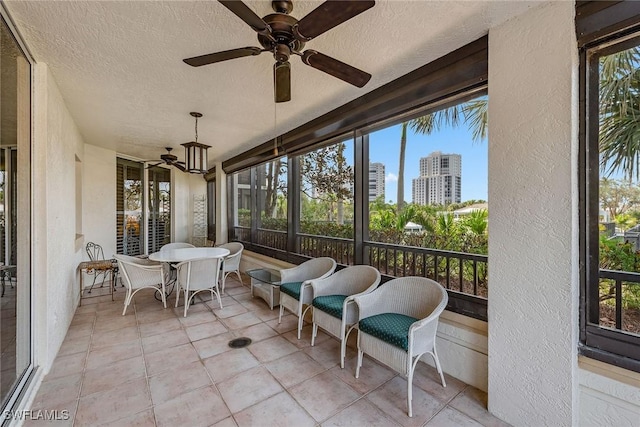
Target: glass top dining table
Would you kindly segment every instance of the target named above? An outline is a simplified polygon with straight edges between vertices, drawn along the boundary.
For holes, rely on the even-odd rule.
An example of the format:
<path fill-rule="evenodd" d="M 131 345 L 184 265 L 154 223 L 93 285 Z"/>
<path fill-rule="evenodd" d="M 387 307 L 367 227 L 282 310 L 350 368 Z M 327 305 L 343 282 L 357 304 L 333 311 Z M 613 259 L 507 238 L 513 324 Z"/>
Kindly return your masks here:
<path fill-rule="evenodd" d="M 150 260 L 158 262 L 177 263 L 190 260 L 202 258 L 220 258 L 225 257 L 230 254 L 229 250 L 224 248 L 208 247 L 197 247 L 195 248 L 191 248 L 169 249 L 162 251 L 155 252 L 149 255 Z"/>

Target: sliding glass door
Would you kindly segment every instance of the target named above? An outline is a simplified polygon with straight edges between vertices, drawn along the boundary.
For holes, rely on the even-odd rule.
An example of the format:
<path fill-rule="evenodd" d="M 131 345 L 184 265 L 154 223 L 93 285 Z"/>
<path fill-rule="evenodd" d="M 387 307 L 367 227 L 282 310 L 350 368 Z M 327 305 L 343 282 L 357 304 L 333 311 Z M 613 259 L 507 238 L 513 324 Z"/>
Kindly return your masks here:
<path fill-rule="evenodd" d="M 153 167 L 148 170 L 149 217 L 148 240 L 148 253 L 159 251 L 161 247 L 171 241 L 171 202 L 170 191 L 171 187 L 170 176 L 170 170 L 162 167 Z"/>
<path fill-rule="evenodd" d="M 25 383 L 32 368 L 31 301 L 31 168 L 31 66 L 3 16 L 0 20 L 0 287 L 0 399 L 3 411 L 11 408 Z"/>
<path fill-rule="evenodd" d="M 117 253 L 134 256 L 139 255 L 144 253 L 144 243 L 143 239 L 144 233 L 143 186 L 144 164 L 124 159 L 117 158 L 116 189 L 116 218 L 117 222 L 116 229 L 116 243 Z"/>

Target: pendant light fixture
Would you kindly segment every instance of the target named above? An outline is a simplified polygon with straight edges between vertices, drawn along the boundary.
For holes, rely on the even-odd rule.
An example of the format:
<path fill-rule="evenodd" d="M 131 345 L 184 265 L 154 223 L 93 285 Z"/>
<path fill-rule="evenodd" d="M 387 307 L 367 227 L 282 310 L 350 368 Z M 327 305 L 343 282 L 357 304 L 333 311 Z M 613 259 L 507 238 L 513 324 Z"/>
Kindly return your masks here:
<path fill-rule="evenodd" d="M 198 173 L 203 174 L 207 172 L 207 150 L 210 146 L 198 142 L 198 118 L 202 117 L 202 114 L 198 112 L 191 112 L 190 115 L 195 118 L 195 141 L 180 144 L 185 147 L 185 160 L 186 164 L 185 167 L 187 172 L 192 173 Z"/>

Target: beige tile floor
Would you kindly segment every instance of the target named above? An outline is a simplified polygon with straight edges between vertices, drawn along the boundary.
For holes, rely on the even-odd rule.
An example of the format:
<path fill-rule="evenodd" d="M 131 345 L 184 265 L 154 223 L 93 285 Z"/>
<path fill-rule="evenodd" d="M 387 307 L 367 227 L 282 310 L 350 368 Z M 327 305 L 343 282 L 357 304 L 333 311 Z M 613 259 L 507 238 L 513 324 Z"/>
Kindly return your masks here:
<path fill-rule="evenodd" d="M 249 288 L 229 278 L 222 308 L 205 297 L 189 308 L 188 317 L 182 317 L 182 307 L 164 309 L 150 292 L 140 291 L 125 317 L 121 315 L 124 295 L 123 287 L 118 289 L 115 303 L 108 297 L 85 299 L 77 310 L 64 342 L 50 372 L 45 378 L 32 406 L 33 410 L 69 410 L 70 420 L 55 422 L 61 425 L 166 426 L 373 426 L 498 426 L 507 425 L 486 411 L 486 394 L 451 377 L 447 377 L 447 387 L 443 388 L 434 369 L 421 362 L 414 377 L 413 419 L 406 415 L 406 379 L 365 357 L 360 379 L 354 379 L 356 352 L 350 340 L 345 369 L 339 367 L 339 341 L 321 332 L 314 347 L 310 346 L 310 324 L 305 326 L 301 341 L 296 338 L 296 318 L 289 314 L 278 324 L 278 309 L 271 311 L 263 300 L 251 297 Z M 227 341 L 240 336 L 252 338 L 252 345 L 242 349 L 231 349 Z M 45 421 L 30 421 L 25 425 L 40 425 Z M 170 307 L 175 304 L 175 295 L 170 295 Z"/>

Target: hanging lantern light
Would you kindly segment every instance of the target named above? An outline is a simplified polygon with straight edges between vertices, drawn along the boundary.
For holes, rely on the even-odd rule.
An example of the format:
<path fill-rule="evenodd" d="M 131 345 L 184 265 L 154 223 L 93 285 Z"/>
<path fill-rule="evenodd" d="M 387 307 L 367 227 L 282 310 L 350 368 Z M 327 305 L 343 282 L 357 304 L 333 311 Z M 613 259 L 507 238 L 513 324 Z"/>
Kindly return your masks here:
<path fill-rule="evenodd" d="M 187 172 L 203 174 L 207 172 L 207 150 L 210 146 L 198 142 L 198 118 L 202 117 L 202 114 L 197 112 L 191 112 L 190 115 L 195 118 L 195 141 L 180 144 L 185 147 L 185 160 L 186 164 L 185 167 Z"/>

